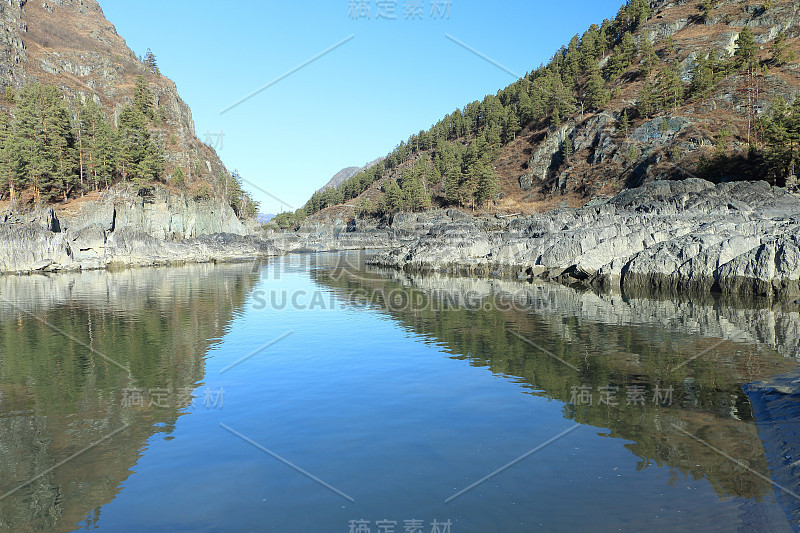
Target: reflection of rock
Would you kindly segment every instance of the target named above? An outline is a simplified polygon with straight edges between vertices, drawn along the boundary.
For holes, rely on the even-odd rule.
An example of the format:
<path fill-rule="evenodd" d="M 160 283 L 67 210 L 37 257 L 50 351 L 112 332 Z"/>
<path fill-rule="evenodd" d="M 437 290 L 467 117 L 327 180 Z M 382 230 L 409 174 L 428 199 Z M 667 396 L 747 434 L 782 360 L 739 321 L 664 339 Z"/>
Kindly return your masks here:
<path fill-rule="evenodd" d="M 800 371 L 749 385 L 745 389 L 753 406 L 754 416 L 758 422 L 759 434 L 764 444 L 772 478 L 780 489 L 775 491 L 777 500 L 781 503 L 788 517 L 792 517 L 795 530 L 800 529 L 800 501 L 797 496 L 800 492 Z"/>
<path fill-rule="evenodd" d="M 625 447 L 641 459 L 641 467 L 666 466 L 696 478 L 706 477 L 721 497 L 764 498 L 773 490 L 764 476 L 770 475 L 742 384 L 797 367 L 800 318 L 797 312 L 784 314 L 780 309 L 762 310 L 733 305 L 729 307 L 711 297 L 673 302 L 581 292 L 559 284 L 536 281 L 531 283 L 400 273 L 395 271 L 342 273 L 321 269 L 313 272 L 317 281 L 352 303 L 370 305 L 394 318 L 411 331 L 428 338 L 456 357 L 527 385 L 534 394 L 563 402 L 566 418 L 607 430 L 609 436 L 630 441 Z M 616 405 L 598 403 L 598 387 L 617 387 Z M 625 399 L 631 385 L 649 392 L 644 404 L 630 404 Z M 672 389 L 674 403 L 656 404 L 653 400 L 653 389 Z M 587 387 L 595 396 L 592 404 L 576 402 L 575 387 Z M 745 470 L 691 436 L 696 435 L 718 450 L 745 462 L 751 470 Z M 752 346 L 762 342 L 783 351 L 783 356 L 764 346 Z"/>
<path fill-rule="evenodd" d="M 171 431 L 185 406 L 174 396 L 168 407 L 158 408 L 145 402 L 142 408 L 121 405 L 125 388 L 151 389 L 164 387 L 193 390 L 204 375 L 204 357 L 210 344 L 224 334 L 258 277 L 250 264 L 233 265 L 200 265 L 178 268 L 139 269 L 50 276 L 0 276 L 0 338 L 4 343 L 0 358 L 0 496 L 35 477 L 34 481 L 0 500 L 0 531 L 73 531 L 78 523 L 93 523 L 98 508 L 114 499 L 140 456 L 142 447 L 157 431 Z M 121 428 L 125 429 L 62 465 L 62 461 Z M 126 372 L 103 356 L 130 367 L 132 380 Z"/>
<path fill-rule="evenodd" d="M 421 276 L 395 275 L 399 281 L 413 280 L 413 286 L 432 294 L 446 293 L 456 297 L 455 302 L 468 302 L 489 297 L 493 301 L 511 301 L 516 308 L 542 314 L 551 314 L 565 319 L 575 317 L 595 323 L 620 326 L 635 324 L 648 324 L 678 334 L 714 338 L 735 342 L 767 345 L 785 357 L 800 362 L 800 307 L 792 305 L 763 308 L 753 307 L 731 298 L 719 300 L 710 296 L 679 299 L 664 299 L 634 298 L 616 293 L 602 294 L 590 291 L 577 291 L 559 284 L 536 280 L 532 284 L 501 280 L 486 280 L 470 278 L 457 278 L 435 274 Z"/>

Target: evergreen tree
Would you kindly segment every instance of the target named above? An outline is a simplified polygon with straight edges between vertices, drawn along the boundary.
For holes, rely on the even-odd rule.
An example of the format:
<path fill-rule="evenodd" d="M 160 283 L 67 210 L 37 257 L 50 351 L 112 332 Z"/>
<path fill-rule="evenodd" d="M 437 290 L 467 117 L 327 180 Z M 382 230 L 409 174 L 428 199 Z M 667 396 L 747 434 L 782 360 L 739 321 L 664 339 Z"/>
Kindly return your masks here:
<path fill-rule="evenodd" d="M 172 176 L 172 184 L 175 186 L 180 187 L 184 185 L 185 181 L 185 176 L 180 166 L 177 166 L 174 170 Z"/>
<path fill-rule="evenodd" d="M 144 59 L 144 63 L 148 70 L 154 74 L 160 75 L 160 72 L 157 63 L 156 57 L 154 53 L 148 48 Z"/>
<path fill-rule="evenodd" d="M 776 37 L 770 49 L 772 54 L 772 57 L 771 61 L 774 66 L 782 66 L 787 60 L 792 61 L 794 60 L 793 56 L 794 54 L 793 50 L 787 53 L 788 44 L 786 41 L 786 35 L 785 31 L 780 31 Z"/>
<path fill-rule="evenodd" d="M 391 213 L 401 210 L 403 206 L 403 196 L 400 188 L 395 180 L 389 180 L 389 182 L 385 189 L 386 205 L 387 210 Z"/>
<path fill-rule="evenodd" d="M 134 92 L 134 108 L 143 115 L 153 121 L 155 118 L 155 112 L 153 108 L 153 96 L 149 86 L 149 84 L 144 76 L 137 76 Z"/>
<path fill-rule="evenodd" d="M 8 192 L 11 205 L 13 206 L 16 196 L 17 187 L 15 169 L 15 149 L 13 143 L 13 132 L 9 118 L 5 113 L 0 112 L 0 189 L 3 193 Z"/>
<path fill-rule="evenodd" d="M 147 120 L 141 109 L 128 106 L 120 112 L 118 131 L 120 146 L 121 169 L 123 177 L 139 184 L 152 180 L 158 179 L 163 169 L 163 156 L 153 141 L 147 127 Z"/>
<path fill-rule="evenodd" d="M 770 113 L 763 120 L 766 148 L 766 160 L 776 184 L 784 185 L 786 177 L 796 173 L 797 164 L 800 159 L 800 97 L 795 100 L 789 109 L 783 100 L 778 98 L 773 103 Z"/>
<path fill-rule="evenodd" d="M 47 201 L 60 193 L 66 199 L 77 181 L 77 150 L 68 111 L 59 91 L 56 87 L 33 84 L 23 88 L 20 92 L 12 143 L 16 153 L 15 172 L 22 182 L 21 186 L 33 186 L 35 201 L 40 202 L 43 194 Z"/>
<path fill-rule="evenodd" d="M 714 81 L 714 75 L 712 69 L 711 62 L 706 55 L 700 55 L 696 58 L 692 67 L 691 74 L 690 95 L 693 97 L 705 95 L 713 85 Z"/>
<path fill-rule="evenodd" d="M 751 68 L 755 61 L 758 48 L 755 42 L 753 34 L 749 27 L 745 25 L 735 42 L 737 48 L 733 55 L 739 68 Z"/>
<path fill-rule="evenodd" d="M 566 161 L 573 155 L 574 151 L 574 147 L 572 139 L 567 135 L 562 143 L 561 150 L 562 160 Z"/>
<path fill-rule="evenodd" d="M 623 110 L 623 113 L 620 120 L 620 128 L 622 131 L 625 138 L 629 137 L 628 136 L 629 130 L 630 125 L 627 110 Z"/>
<path fill-rule="evenodd" d="M 508 143 L 515 139 L 517 134 L 522 130 L 520 124 L 516 110 L 510 106 L 506 110 L 506 117 L 504 123 L 503 135 L 505 143 Z"/>
<path fill-rule="evenodd" d="M 603 108 L 608 100 L 608 93 L 605 88 L 605 81 L 602 76 L 598 63 L 594 61 L 590 66 L 589 75 L 585 86 L 586 104 L 589 109 L 597 110 Z"/>
<path fill-rule="evenodd" d="M 650 40 L 645 36 L 642 40 L 640 48 L 641 48 L 642 61 L 641 66 L 641 71 L 645 77 L 648 77 L 658 63 L 658 57 Z"/>
<path fill-rule="evenodd" d="M 424 209 L 430 207 L 430 196 L 427 192 L 418 173 L 412 171 L 409 176 L 403 180 L 403 184 L 401 193 L 402 197 L 402 206 L 412 211 L 419 211 Z"/>
<path fill-rule="evenodd" d="M 702 22 L 706 23 L 710 17 L 714 6 L 713 4 L 713 0 L 703 0 L 698 7 L 701 12 L 700 17 Z"/>
<path fill-rule="evenodd" d="M 660 104 L 665 109 L 672 109 L 676 108 L 682 103 L 684 95 L 684 88 L 676 66 L 668 66 L 661 70 L 658 79 L 658 91 L 660 98 Z"/>
<path fill-rule="evenodd" d="M 106 188 L 113 177 L 114 165 L 117 149 L 114 132 L 105 114 L 93 100 L 89 99 L 79 110 L 78 131 L 79 132 L 83 164 L 89 186 L 97 190 L 101 182 L 105 182 Z"/>
<path fill-rule="evenodd" d="M 500 191 L 498 180 L 491 166 L 484 164 L 480 164 L 472 170 L 476 175 L 476 183 L 474 195 L 475 202 L 478 206 L 482 206 L 487 202 L 494 199 Z"/>
<path fill-rule="evenodd" d="M 645 83 L 639 93 L 637 101 L 637 112 L 642 117 L 649 117 L 657 111 L 656 96 L 655 97 L 653 86 L 648 82 Z"/>
<path fill-rule="evenodd" d="M 614 79 L 627 70 L 632 64 L 638 55 L 636 44 L 631 32 L 625 32 L 622 37 L 620 44 L 615 50 L 614 54 L 609 61 L 608 72 L 609 79 Z"/>

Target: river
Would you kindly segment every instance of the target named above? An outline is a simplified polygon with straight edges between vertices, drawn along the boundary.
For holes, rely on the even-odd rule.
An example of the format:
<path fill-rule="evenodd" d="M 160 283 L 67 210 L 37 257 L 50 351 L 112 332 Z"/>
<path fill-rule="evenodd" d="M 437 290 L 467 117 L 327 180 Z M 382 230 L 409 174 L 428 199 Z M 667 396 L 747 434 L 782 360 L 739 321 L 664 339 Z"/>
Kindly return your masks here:
<path fill-rule="evenodd" d="M 800 476 L 797 472 L 797 390 L 800 322 L 797 308 L 708 296 L 676 300 L 587 292 L 555 284 L 410 275 L 364 268 L 362 253 L 294 255 L 250 263 L 0 277 L 0 531 L 322 531 L 329 532 L 704 531 L 796 531 L 800 522 Z"/>

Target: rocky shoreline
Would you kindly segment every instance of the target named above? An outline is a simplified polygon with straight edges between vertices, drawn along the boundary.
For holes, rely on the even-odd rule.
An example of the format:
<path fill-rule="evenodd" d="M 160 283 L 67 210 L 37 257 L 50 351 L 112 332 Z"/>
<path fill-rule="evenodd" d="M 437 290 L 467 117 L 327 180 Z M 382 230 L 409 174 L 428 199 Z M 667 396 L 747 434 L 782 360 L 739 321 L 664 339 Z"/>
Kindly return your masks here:
<path fill-rule="evenodd" d="M 92 270 L 108 268 L 233 261 L 280 254 L 270 243 L 256 236 L 254 228 L 243 225 L 230 208 L 214 200 L 200 201 L 163 189 L 145 190 L 144 194 L 128 189 L 111 189 L 98 200 L 84 204 L 78 212 L 58 215 L 52 207 L 25 213 L 12 212 L 0 213 L 0 273 L 21 273 Z"/>
<path fill-rule="evenodd" d="M 459 217 L 440 221 L 413 242 L 401 244 L 370 259 L 369 264 L 411 271 L 428 271 L 484 276 L 538 277 L 567 283 L 644 293 L 720 292 L 793 300 L 800 295 L 800 197 L 762 182 L 712 183 L 697 178 L 683 181 L 656 181 L 636 189 L 626 190 L 610 199 L 596 199 L 580 209 L 561 209 L 516 219 Z"/>
<path fill-rule="evenodd" d="M 800 197 L 762 182 L 711 183 L 696 178 L 683 181 L 657 181 L 609 198 L 596 199 L 579 209 L 564 208 L 525 217 L 473 216 L 454 209 L 397 214 L 388 221 L 309 218 L 297 231 L 264 233 L 242 224 L 233 213 L 210 201 L 208 205 L 162 190 L 149 197 L 117 192 L 71 216 L 58 218 L 51 208 L 24 216 L 0 213 L 0 273 L 67 271 L 136 266 L 232 261 L 294 253 L 372 249 L 379 252 L 367 261 L 371 265 L 413 272 L 436 272 L 476 277 L 539 278 L 604 290 L 623 290 L 628 294 L 725 293 L 793 301 L 800 298 Z"/>

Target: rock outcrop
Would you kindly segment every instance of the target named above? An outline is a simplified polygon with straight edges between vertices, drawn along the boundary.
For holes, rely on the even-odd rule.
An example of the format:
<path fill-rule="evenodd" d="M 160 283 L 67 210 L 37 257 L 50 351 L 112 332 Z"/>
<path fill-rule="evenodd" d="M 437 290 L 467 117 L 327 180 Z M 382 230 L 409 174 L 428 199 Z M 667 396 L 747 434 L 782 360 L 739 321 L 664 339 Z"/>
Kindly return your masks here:
<path fill-rule="evenodd" d="M 688 290 L 702 292 L 716 291 L 792 299 L 800 295 L 800 198 L 763 182 L 746 182 L 715 184 L 697 179 L 683 181 L 658 181 L 636 189 L 626 190 L 610 199 L 598 199 L 579 209 L 559 209 L 547 213 L 509 220 L 500 218 L 464 218 L 457 220 L 441 220 L 415 241 L 377 255 L 371 264 L 411 270 L 480 274 L 503 273 L 524 277 L 535 276 L 633 291 L 657 291 L 671 293 Z"/>
<path fill-rule="evenodd" d="M 23 272 L 97 269 L 112 266 L 139 266 L 163 264 L 229 261 L 280 253 L 273 245 L 255 236 L 239 221 L 230 207 L 220 205 L 219 201 L 196 201 L 182 194 L 176 194 L 164 189 L 144 189 L 144 195 L 128 189 L 112 189 L 99 199 L 85 203 L 77 212 L 57 214 L 52 207 L 27 213 L 8 212 L 0 215 L 0 272 Z"/>

